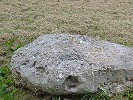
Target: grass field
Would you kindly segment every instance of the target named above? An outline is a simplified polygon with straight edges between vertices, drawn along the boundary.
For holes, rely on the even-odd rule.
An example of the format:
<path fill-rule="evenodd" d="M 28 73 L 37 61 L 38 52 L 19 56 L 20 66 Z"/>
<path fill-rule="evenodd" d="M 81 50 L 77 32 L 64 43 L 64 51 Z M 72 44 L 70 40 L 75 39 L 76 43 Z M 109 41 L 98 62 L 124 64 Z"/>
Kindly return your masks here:
<path fill-rule="evenodd" d="M 93 37 L 117 43 L 131 47 L 133 47 L 133 0 L 0 0 L 0 69 L 0 82 L 4 84 L 0 84 L 0 90 L 1 86 L 5 86 L 5 89 L 10 89 L 9 95 L 5 95 L 6 93 L 0 94 L 3 97 L 1 98 L 10 97 L 15 94 L 15 100 L 50 100 L 48 95 L 44 98 L 40 98 L 36 96 L 32 95 L 31 91 L 24 90 L 20 88 L 15 88 L 13 84 L 11 74 L 7 67 L 9 65 L 11 56 L 12 56 L 14 51 L 20 47 L 32 41 L 39 36 L 43 34 L 61 33 L 84 34 Z M 122 94 L 115 96 L 110 99 L 114 100 L 126 100 L 130 99 L 133 100 L 133 92 L 126 92 L 124 95 Z M 51 100 L 60 100 L 60 97 L 55 98 Z M 3 100 L 9 100 L 7 98 Z M 101 99 L 96 99 L 99 100 Z"/>

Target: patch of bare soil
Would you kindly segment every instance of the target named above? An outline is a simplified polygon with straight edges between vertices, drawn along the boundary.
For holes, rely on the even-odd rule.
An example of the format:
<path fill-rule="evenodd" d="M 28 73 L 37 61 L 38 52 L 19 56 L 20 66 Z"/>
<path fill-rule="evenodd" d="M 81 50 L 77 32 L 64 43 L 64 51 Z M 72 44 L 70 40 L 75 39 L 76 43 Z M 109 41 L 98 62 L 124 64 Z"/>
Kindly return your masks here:
<path fill-rule="evenodd" d="M 119 43 L 129 46 L 133 46 L 133 41 L 132 43 L 133 37 L 133 1 L 131 0 L 1 0 L 0 3 L 0 35 L 13 33 L 16 34 L 33 34 L 54 33 L 67 33 L 86 34 L 92 36 L 97 37 Z"/>

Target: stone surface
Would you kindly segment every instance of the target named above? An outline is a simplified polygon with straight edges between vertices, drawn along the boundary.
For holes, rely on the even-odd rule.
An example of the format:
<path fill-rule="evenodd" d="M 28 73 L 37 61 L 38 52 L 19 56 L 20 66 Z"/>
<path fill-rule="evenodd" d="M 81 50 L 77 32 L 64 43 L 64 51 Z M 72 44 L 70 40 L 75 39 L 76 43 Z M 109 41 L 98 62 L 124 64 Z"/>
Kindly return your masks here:
<path fill-rule="evenodd" d="M 34 91 L 47 92 L 55 95 L 76 93 L 79 94 L 91 92 L 96 92 L 100 89 L 108 93 L 115 93 L 122 92 L 133 87 L 133 49 L 125 46 L 105 41 L 98 40 L 85 36 L 81 35 L 59 34 L 49 34 L 41 36 L 35 40 L 31 43 L 15 51 L 12 57 L 10 67 L 11 70 L 15 79 L 16 84 L 24 86 Z"/>

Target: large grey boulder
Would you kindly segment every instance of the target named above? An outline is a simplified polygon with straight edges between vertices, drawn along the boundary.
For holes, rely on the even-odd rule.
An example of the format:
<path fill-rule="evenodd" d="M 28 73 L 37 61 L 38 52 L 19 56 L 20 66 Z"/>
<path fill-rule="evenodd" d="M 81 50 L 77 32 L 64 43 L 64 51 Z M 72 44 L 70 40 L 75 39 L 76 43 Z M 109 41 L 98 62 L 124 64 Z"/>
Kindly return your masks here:
<path fill-rule="evenodd" d="M 56 95 L 65 94 L 70 94 L 75 93 L 79 94 L 91 92 L 93 93 L 98 91 L 100 89 L 108 93 L 115 93 L 122 92 L 133 87 L 133 48 L 131 48 L 121 45 L 104 41 L 94 39 L 87 36 L 80 35 L 60 34 L 49 34 L 41 36 L 35 40 L 31 43 L 15 51 L 12 57 L 10 67 L 11 70 L 15 79 L 15 83 L 26 87 L 34 91 L 41 91 Z"/>

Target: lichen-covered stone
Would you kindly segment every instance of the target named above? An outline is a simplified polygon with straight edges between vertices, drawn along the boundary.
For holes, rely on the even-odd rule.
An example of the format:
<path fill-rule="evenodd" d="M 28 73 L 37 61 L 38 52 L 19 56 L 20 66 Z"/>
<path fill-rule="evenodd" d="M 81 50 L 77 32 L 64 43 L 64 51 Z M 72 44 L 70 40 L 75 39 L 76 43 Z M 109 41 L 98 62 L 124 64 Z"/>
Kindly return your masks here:
<path fill-rule="evenodd" d="M 24 86 L 34 91 L 40 91 L 50 93 L 55 95 L 76 93 L 79 94 L 91 92 L 96 92 L 101 89 L 109 93 L 115 93 L 122 92 L 133 87 L 133 49 L 122 45 L 94 39 L 87 36 L 81 35 L 59 34 L 49 34 L 41 36 L 31 43 L 15 51 L 12 57 L 10 67 L 14 76 L 16 84 Z"/>

